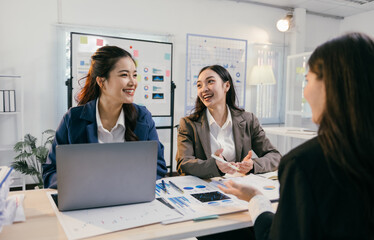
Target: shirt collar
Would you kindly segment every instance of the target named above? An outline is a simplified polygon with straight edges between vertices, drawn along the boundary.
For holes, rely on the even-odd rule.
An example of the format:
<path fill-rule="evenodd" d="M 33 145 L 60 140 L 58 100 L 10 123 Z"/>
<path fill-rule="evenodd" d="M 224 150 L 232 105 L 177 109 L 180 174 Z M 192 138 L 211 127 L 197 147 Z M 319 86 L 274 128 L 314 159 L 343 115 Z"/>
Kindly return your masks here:
<path fill-rule="evenodd" d="M 98 128 L 103 128 L 103 127 L 100 116 L 98 107 L 99 99 L 100 98 L 97 98 L 96 105 L 96 120 Z M 118 125 L 122 125 L 120 126 L 125 127 L 124 118 L 124 112 L 122 107 L 120 114 L 114 127 L 113 128 L 113 129 L 117 127 Z"/>
<path fill-rule="evenodd" d="M 227 126 L 231 126 L 232 122 L 232 118 L 230 110 L 228 106 L 229 105 L 226 105 L 227 109 L 228 112 L 226 121 L 225 122 L 222 127 L 222 129 L 226 128 Z M 206 113 L 209 126 L 213 125 L 211 124 L 217 124 L 215 125 L 219 126 L 216 122 L 212 115 L 210 113 L 207 107 L 206 109 Z"/>

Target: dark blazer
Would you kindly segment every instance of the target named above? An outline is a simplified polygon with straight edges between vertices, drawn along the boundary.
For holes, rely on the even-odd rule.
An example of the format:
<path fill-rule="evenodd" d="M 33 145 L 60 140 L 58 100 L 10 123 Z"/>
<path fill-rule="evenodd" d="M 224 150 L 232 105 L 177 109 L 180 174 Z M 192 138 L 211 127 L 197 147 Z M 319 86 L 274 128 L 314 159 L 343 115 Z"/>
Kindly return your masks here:
<path fill-rule="evenodd" d="M 221 176 L 221 173 L 216 165 L 215 159 L 211 157 L 210 131 L 207 118 L 205 111 L 197 121 L 192 121 L 189 117 L 185 117 L 180 120 L 180 124 L 178 132 L 178 147 L 176 157 L 178 173 L 182 175 L 188 174 L 204 178 L 208 178 Z M 253 149 L 259 158 L 254 158 L 254 173 L 259 173 L 277 170 L 281 155 L 270 142 L 254 114 L 247 112 L 242 112 L 230 109 L 232 118 L 232 124 L 236 155 L 236 162 L 240 162 L 247 155 L 249 150 Z"/>
<path fill-rule="evenodd" d="M 48 155 L 47 162 L 42 166 L 43 170 L 43 179 L 45 188 L 57 188 L 56 167 L 56 159 L 55 150 L 57 145 L 64 144 L 94 143 L 98 143 L 96 115 L 96 100 L 93 100 L 84 105 L 71 108 L 68 111 L 64 116 L 58 128 L 51 148 Z M 157 173 L 157 179 L 164 177 L 167 171 L 167 170 L 164 158 L 164 147 L 159 141 L 154 122 L 149 111 L 143 106 L 133 104 L 138 114 L 136 126 L 134 132 L 140 141 L 157 140 L 158 142 Z"/>
<path fill-rule="evenodd" d="M 370 237 L 367 224 L 363 219 L 365 212 L 363 208 L 362 201 L 358 195 L 352 182 L 335 166 L 331 166 L 336 178 L 331 175 L 321 147 L 316 137 L 297 147 L 282 158 L 279 168 L 278 175 L 280 183 L 280 201 L 275 215 L 269 212 L 262 213 L 256 220 L 254 227 L 257 240 L 268 239 L 296 240 L 337 239 L 374 239 L 373 235 Z"/>

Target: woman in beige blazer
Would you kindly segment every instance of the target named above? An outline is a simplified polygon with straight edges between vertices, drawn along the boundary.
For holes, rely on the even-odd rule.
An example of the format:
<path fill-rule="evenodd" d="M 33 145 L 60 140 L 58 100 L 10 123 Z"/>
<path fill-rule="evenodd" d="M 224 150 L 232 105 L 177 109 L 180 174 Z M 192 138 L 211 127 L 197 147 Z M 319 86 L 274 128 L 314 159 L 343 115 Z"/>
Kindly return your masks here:
<path fill-rule="evenodd" d="M 254 114 L 245 111 L 237 106 L 235 102 L 236 96 L 232 79 L 228 71 L 220 65 L 213 65 L 205 67 L 200 71 L 197 83 L 198 93 L 194 113 L 181 119 L 178 131 L 178 148 L 176 157 L 178 173 L 182 175 L 192 175 L 204 178 L 208 178 L 221 176 L 227 173 L 233 174 L 235 170 L 228 165 L 233 165 L 237 167 L 240 173 L 246 174 L 251 173 L 261 173 L 276 170 L 280 161 L 281 155 L 270 142 Z M 214 159 L 211 155 L 212 153 L 225 159 L 228 163 L 222 163 Z M 259 158 L 252 158 L 252 149 Z"/>

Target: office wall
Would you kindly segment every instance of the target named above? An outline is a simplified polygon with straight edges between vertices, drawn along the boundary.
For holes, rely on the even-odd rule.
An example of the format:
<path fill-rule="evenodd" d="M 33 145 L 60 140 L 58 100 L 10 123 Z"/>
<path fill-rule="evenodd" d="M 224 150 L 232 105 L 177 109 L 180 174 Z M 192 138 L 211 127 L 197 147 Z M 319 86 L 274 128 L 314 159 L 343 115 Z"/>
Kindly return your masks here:
<path fill-rule="evenodd" d="M 31 1 L 21 0 L 14 0 L 10 1 L 0 1 L 0 74 L 7 75 L 21 75 L 24 85 L 24 119 L 25 133 L 32 133 L 38 137 L 43 129 L 50 128 L 55 128 L 57 119 L 56 112 L 56 108 L 57 76 L 56 72 L 58 68 L 56 61 L 56 31 L 53 24 L 57 22 L 56 10 L 57 6 L 56 1 L 44 0 Z M 0 133 L 2 134 L 13 134 L 11 133 Z"/>
<path fill-rule="evenodd" d="M 109 0 L 105 1 L 93 0 L 14 0 L 10 1 L 0 1 L 0 74 L 18 74 L 23 76 L 25 97 L 24 106 L 25 133 L 30 133 L 40 138 L 40 133 L 47 128 L 56 128 L 63 114 L 66 110 L 66 89 L 63 76 L 65 66 L 58 58 L 58 50 L 62 36 L 58 35 L 56 24 L 93 26 L 99 28 L 120 29 L 124 31 L 159 34 L 171 34 L 174 45 L 173 72 L 173 79 L 176 84 L 175 117 L 177 124 L 183 115 L 184 101 L 184 92 L 186 40 L 186 34 L 190 33 L 244 39 L 251 43 L 263 43 L 288 44 L 289 38 L 289 33 L 284 34 L 277 31 L 275 27 L 276 21 L 285 15 L 286 11 L 272 8 L 236 2 L 209 0 Z M 307 36 L 305 46 L 311 49 L 338 33 L 340 21 L 332 19 L 307 15 Z"/>
<path fill-rule="evenodd" d="M 283 33 L 278 32 L 275 27 L 276 20 L 285 15 L 285 11 L 277 9 L 236 2 L 204 0 L 149 0 L 125 1 L 109 0 L 104 2 L 96 0 L 65 0 L 61 1 L 41 0 L 31 1 L 21 0 L 1 1 L 0 6 L 1 55 L 0 62 L 0 73 L 22 75 L 25 82 L 25 131 L 38 135 L 43 129 L 56 127 L 61 117 L 61 112 L 57 107 L 62 108 L 64 104 L 59 103 L 60 91 L 66 91 L 63 81 L 57 73 L 63 66 L 58 66 L 57 53 L 57 36 L 56 27 L 59 11 L 61 23 L 68 24 L 104 27 L 158 34 L 172 34 L 174 43 L 174 80 L 177 86 L 176 93 L 176 106 L 180 106 L 184 106 L 185 51 L 186 33 L 191 33 L 236 38 L 247 39 L 249 43 L 270 43 L 283 44 Z M 306 46 L 310 49 L 329 38 L 338 32 L 339 20 L 307 15 L 307 35 Z M 182 107 L 177 107 L 176 112 L 176 120 L 183 115 Z M 286 33 L 286 45 L 289 38 Z"/>
<path fill-rule="evenodd" d="M 307 14 L 306 17 L 306 37 L 305 50 L 306 52 L 313 51 L 317 46 L 330 39 L 339 35 L 339 31 L 341 20 L 338 20 L 330 18 Z"/>
<path fill-rule="evenodd" d="M 175 105 L 177 106 L 175 117 L 179 123 L 179 118 L 183 115 L 184 99 L 185 60 L 186 56 L 186 33 L 200 34 L 233 38 L 247 39 L 250 42 L 264 42 L 283 43 L 283 35 L 274 29 L 276 20 L 285 14 L 283 10 L 272 9 L 240 3 L 224 1 L 196 0 L 161 0 L 151 1 L 147 0 L 129 1 L 107 1 L 105 5 L 98 3 L 91 6 L 89 11 L 81 11 L 93 1 L 86 0 L 82 1 L 67 0 L 69 1 L 63 1 L 62 10 L 62 22 L 72 24 L 94 25 L 120 28 L 153 33 L 171 34 L 174 42 L 173 80 L 177 84 Z"/>
<path fill-rule="evenodd" d="M 370 11 L 365 13 L 364 13 L 345 18 L 342 22 L 340 28 L 341 33 L 343 33 L 351 31 L 358 31 L 363 32 L 370 35 L 374 38 L 374 29 L 371 24 L 372 23 L 374 22 L 374 11 Z"/>

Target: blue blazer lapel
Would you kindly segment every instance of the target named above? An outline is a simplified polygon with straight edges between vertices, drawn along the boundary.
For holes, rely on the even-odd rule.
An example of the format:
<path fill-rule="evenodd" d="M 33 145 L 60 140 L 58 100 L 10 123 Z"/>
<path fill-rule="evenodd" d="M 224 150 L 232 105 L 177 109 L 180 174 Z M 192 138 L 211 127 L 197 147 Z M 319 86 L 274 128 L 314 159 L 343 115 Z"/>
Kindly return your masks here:
<path fill-rule="evenodd" d="M 87 140 L 88 143 L 98 143 L 97 127 L 96 116 L 96 103 L 97 99 L 96 99 L 89 102 L 85 105 L 80 117 L 82 119 L 89 121 L 90 123 L 86 126 Z"/>
<path fill-rule="evenodd" d="M 146 140 L 148 139 L 149 125 L 144 122 L 142 122 L 138 121 L 134 130 L 135 135 L 137 136 L 139 140 Z"/>
<path fill-rule="evenodd" d="M 94 123 L 92 123 L 86 126 L 87 135 L 87 139 L 88 143 L 98 143 L 97 129 L 97 125 L 96 122 Z"/>

